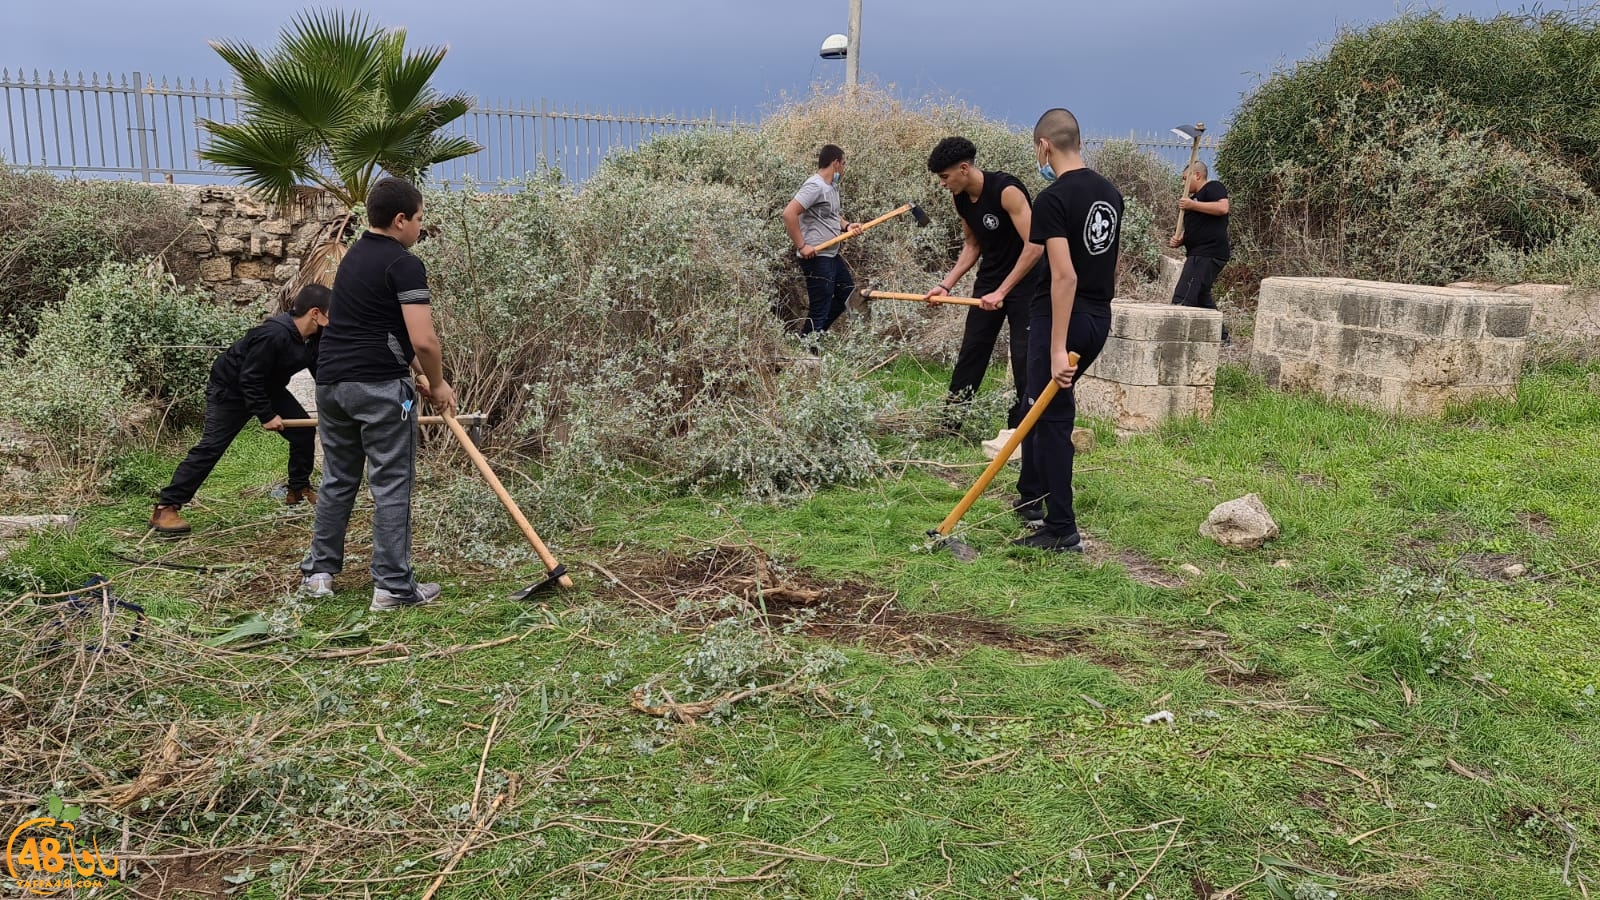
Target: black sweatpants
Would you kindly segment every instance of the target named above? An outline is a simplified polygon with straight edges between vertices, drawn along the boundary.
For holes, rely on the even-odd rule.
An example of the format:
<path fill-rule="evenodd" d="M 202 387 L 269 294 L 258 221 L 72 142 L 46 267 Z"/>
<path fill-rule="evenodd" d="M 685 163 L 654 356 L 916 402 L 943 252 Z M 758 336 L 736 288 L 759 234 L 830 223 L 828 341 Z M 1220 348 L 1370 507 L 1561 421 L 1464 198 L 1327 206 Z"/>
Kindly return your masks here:
<path fill-rule="evenodd" d="M 1214 310 L 1218 308 L 1211 290 L 1228 260 L 1203 256 L 1188 256 L 1179 277 L 1172 301 L 1173 305 L 1196 307 Z"/>
<path fill-rule="evenodd" d="M 253 418 L 241 399 L 222 396 L 214 386 L 208 386 L 202 437 L 178 466 L 169 485 L 161 492 L 159 503 L 179 507 L 189 502 L 238 434 Z M 315 428 L 293 428 L 279 432 L 290 444 L 287 485 L 291 489 L 309 488 L 309 477 L 314 466 Z M 272 392 L 273 412 L 286 419 L 307 417 L 306 410 L 286 388 Z"/>
<path fill-rule="evenodd" d="M 1072 480 L 1074 452 L 1071 436 L 1075 421 L 1075 399 L 1074 390 L 1059 390 L 1023 442 L 1022 471 L 1018 486 L 1024 503 L 1043 499 L 1046 511 L 1043 528 L 1046 533 L 1063 536 L 1076 532 L 1077 528 L 1073 505 Z M 1102 351 L 1107 339 L 1111 322 L 1109 312 L 1091 312 L 1075 307 L 1069 327 L 1067 348 L 1080 354 L 1076 377 L 1081 378 Z M 1030 325 L 1027 402 L 1031 405 L 1051 380 L 1050 344 L 1052 318 L 1047 310 L 1033 315 Z"/>
<path fill-rule="evenodd" d="M 1016 428 L 1026 412 L 1029 323 L 1029 296 L 1009 297 L 999 310 L 985 310 L 979 307 L 969 307 L 962 340 L 950 385 L 949 406 L 966 406 L 976 394 L 986 374 L 1001 327 L 1009 327 L 1010 361 L 1015 391 L 1014 401 L 1007 414 L 1007 428 Z M 949 418 L 957 424 L 964 409 L 951 409 Z M 993 290 L 992 286 L 986 290 L 980 288 L 975 291 L 979 297 Z"/>

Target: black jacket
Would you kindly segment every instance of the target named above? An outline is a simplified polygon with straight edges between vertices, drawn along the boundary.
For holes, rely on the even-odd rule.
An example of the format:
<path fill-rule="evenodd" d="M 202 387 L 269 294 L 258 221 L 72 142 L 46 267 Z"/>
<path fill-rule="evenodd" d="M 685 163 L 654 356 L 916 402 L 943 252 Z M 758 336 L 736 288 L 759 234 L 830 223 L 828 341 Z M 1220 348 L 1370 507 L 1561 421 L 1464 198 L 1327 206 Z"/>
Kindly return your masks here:
<path fill-rule="evenodd" d="M 264 424 L 276 415 L 272 400 L 275 395 L 286 390 L 290 378 L 299 370 L 309 368 L 315 375 L 318 340 L 304 341 L 290 313 L 280 313 L 252 328 L 213 363 L 208 388 L 208 399 L 222 402 L 241 403 Z"/>

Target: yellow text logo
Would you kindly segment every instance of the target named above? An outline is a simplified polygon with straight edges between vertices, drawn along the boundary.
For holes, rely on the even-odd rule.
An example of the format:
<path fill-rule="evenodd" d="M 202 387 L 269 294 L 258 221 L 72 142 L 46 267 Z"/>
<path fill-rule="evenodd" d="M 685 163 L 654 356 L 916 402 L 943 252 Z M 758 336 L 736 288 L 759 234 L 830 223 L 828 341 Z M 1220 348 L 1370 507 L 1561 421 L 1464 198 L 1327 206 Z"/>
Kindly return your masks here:
<path fill-rule="evenodd" d="M 18 887 L 32 894 L 46 896 L 72 888 L 86 889 L 106 886 L 107 880 L 118 873 L 118 861 L 102 854 L 95 838 L 90 848 L 76 848 L 76 828 L 72 822 L 49 817 L 37 817 L 24 822 L 11 832 L 5 848 L 5 859 L 7 871 Z"/>

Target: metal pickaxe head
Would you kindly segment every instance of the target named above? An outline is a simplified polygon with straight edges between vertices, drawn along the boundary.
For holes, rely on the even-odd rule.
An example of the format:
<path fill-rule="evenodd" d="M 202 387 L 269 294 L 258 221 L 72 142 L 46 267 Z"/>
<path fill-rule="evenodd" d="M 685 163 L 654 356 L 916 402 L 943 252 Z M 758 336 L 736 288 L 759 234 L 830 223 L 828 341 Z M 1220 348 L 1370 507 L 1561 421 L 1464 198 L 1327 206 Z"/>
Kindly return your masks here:
<path fill-rule="evenodd" d="M 567 572 L 565 565 L 558 564 L 555 568 L 548 571 L 544 579 L 519 590 L 509 595 L 508 600 L 524 600 L 547 590 L 552 590 L 560 584 L 562 578 L 566 576 Z"/>
<path fill-rule="evenodd" d="M 932 220 L 920 206 L 915 203 L 911 203 L 911 213 L 915 220 L 918 227 L 925 227 L 931 224 Z"/>
<path fill-rule="evenodd" d="M 1180 125 L 1171 129 L 1172 133 L 1181 138 L 1187 140 L 1198 141 L 1202 136 L 1206 130 L 1206 126 L 1202 123 L 1196 123 L 1192 125 Z"/>

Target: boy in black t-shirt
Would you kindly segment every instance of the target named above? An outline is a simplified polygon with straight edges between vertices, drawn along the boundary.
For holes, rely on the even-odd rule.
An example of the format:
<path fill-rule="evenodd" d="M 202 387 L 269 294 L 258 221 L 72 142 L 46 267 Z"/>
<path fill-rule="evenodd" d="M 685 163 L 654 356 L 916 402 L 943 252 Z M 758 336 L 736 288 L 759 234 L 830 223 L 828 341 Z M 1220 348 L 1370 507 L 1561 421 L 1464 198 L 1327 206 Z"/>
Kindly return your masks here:
<path fill-rule="evenodd" d="M 1029 304 L 1036 286 L 1032 271 L 1043 250 L 1026 239 L 1031 227 L 1031 202 L 1027 190 L 1017 178 L 1003 171 L 983 171 L 974 166 L 976 147 L 964 137 L 948 137 L 940 141 L 929 156 L 928 168 L 951 194 L 963 227 L 964 243 L 955 265 L 925 297 L 945 296 L 974 265 L 978 270 L 973 291 L 983 305 L 969 308 L 947 401 L 946 427 L 957 431 L 965 408 L 982 385 L 1001 327 L 1009 322 L 1010 356 L 1016 398 L 1008 414 L 1008 428 L 1016 428 L 1026 411 Z"/>
<path fill-rule="evenodd" d="M 1051 379 L 1061 388 L 1023 442 L 1023 483 L 1042 486 L 1042 495 L 1021 497 L 1023 505 L 1043 502 L 1044 513 L 1039 530 L 1012 543 L 1055 552 L 1083 552 L 1072 504 L 1073 430 L 1076 405 L 1072 388 L 1076 378 L 1089 368 L 1103 349 L 1110 327 L 1123 208 L 1123 196 L 1107 179 L 1087 167 L 1082 159 L 1080 126 L 1071 112 L 1058 108 L 1047 111 L 1035 125 L 1034 142 L 1041 175 L 1049 184 L 1034 201 L 1030 242 L 1044 246 L 1030 324 L 1029 405 L 1038 398 Z M 1080 355 L 1076 367 L 1069 360 L 1069 351 Z"/>
<path fill-rule="evenodd" d="M 416 187 L 399 178 L 385 178 L 372 188 L 365 203 L 370 226 L 343 258 L 335 279 L 328 326 L 322 339 L 316 376 L 320 436 L 324 451 L 324 474 L 311 549 L 301 565 L 303 594 L 317 598 L 333 594 L 333 578 L 342 570 L 348 521 L 365 471 L 374 504 L 370 569 L 374 582 L 372 611 L 400 609 L 432 602 L 441 592 L 439 584 L 417 584 L 411 564 L 411 496 L 414 482 L 419 393 L 441 411 L 453 411 L 454 391 L 443 377 L 440 344 L 432 322 L 425 266 L 408 251 L 420 235 L 424 200 Z M 428 376 L 429 389 L 413 384 L 412 371 Z"/>
<path fill-rule="evenodd" d="M 1220 272 L 1231 257 L 1228 224 L 1230 205 L 1228 191 L 1220 181 L 1208 180 L 1208 169 L 1204 163 L 1197 161 L 1185 172 L 1186 187 L 1192 196 L 1179 200 L 1180 215 L 1184 218 L 1182 233 L 1171 240 L 1170 247 L 1186 247 L 1187 258 L 1180 274 L 1172 301 L 1173 305 L 1182 305 L 1216 310 L 1217 306 L 1212 294 L 1212 288 Z"/>

